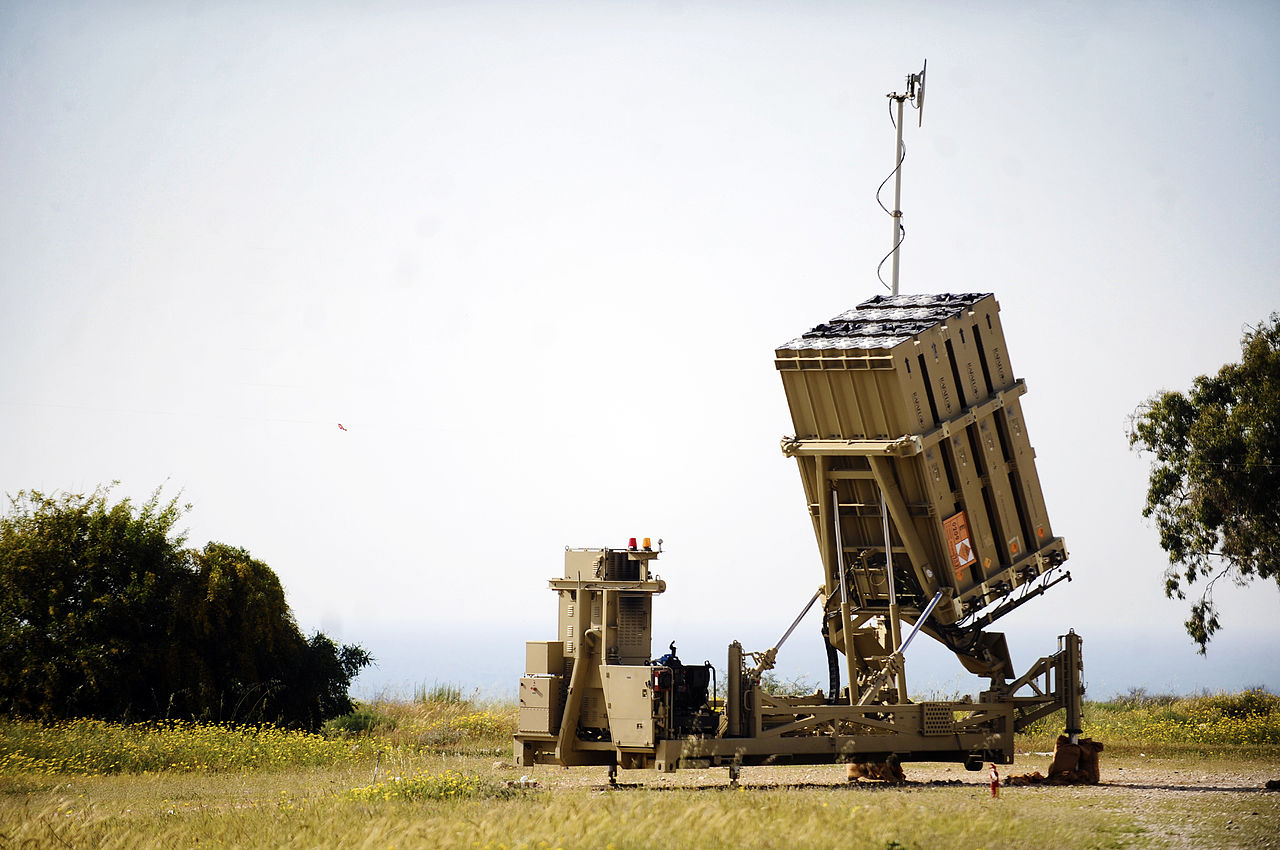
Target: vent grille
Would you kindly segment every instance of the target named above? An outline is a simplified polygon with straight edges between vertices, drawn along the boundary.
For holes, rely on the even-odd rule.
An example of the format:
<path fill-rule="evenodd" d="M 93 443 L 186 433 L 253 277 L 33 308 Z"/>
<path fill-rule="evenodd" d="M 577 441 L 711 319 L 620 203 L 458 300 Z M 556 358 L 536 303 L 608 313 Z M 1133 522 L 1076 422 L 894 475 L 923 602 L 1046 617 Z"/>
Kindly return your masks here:
<path fill-rule="evenodd" d="M 626 551 L 609 551 L 602 567 L 603 579 L 609 581 L 640 581 L 640 562 L 631 560 Z"/>
<path fill-rule="evenodd" d="M 922 735 L 951 735 L 954 731 L 954 722 L 952 709 L 950 705 L 929 704 L 922 704 Z"/>
<path fill-rule="evenodd" d="M 621 596 L 618 601 L 618 648 L 622 654 L 632 658 L 647 658 L 650 651 L 650 625 L 649 608 L 650 600 L 641 596 Z"/>

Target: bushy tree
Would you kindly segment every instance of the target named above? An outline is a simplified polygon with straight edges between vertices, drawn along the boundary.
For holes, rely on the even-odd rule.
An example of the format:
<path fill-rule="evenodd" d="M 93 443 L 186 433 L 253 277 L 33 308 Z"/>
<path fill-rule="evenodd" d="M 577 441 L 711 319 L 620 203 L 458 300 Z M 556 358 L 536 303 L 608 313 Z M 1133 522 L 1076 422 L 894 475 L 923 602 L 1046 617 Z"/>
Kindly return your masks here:
<path fill-rule="evenodd" d="M 109 487 L 91 493 L 51 496 L 27 490 L 10 499 L 10 513 L 0 520 L 0 712 L 48 719 L 75 716 L 132 719 L 171 717 L 270 722 L 311 729 L 352 708 L 347 693 L 351 680 L 372 658 L 359 646 L 339 646 L 319 632 L 307 641 L 297 627 L 276 574 L 243 549 L 212 542 L 200 550 L 183 549 L 184 537 L 173 528 L 188 507 L 160 500 L 159 491 L 139 507 L 126 499 L 109 505 Z"/>
<path fill-rule="evenodd" d="M 199 661 L 199 679 L 189 687 L 196 706 L 219 705 L 219 716 L 279 721 L 307 729 L 318 729 L 326 719 L 350 712 L 354 708 L 348 696 L 349 683 L 360 670 L 372 662 L 371 656 L 359 646 L 340 646 L 319 631 L 307 640 L 297 628 L 278 577 L 266 564 L 253 558 L 246 550 L 215 542 L 189 554 L 195 566 L 194 596 L 187 605 L 191 642 Z"/>
<path fill-rule="evenodd" d="M 190 645 L 198 657 L 200 665 L 191 671 L 199 678 L 188 687 L 197 706 L 219 705 L 219 716 L 252 717 L 268 706 L 283 685 L 283 673 L 293 665 L 304 643 L 286 602 L 283 588 L 274 572 L 243 549 L 216 542 L 190 554 L 194 569 L 191 598 L 184 605 L 190 616 L 184 627 Z"/>
<path fill-rule="evenodd" d="M 1280 582 L 1280 314 L 1273 314 L 1267 322 L 1243 335 L 1241 362 L 1224 365 L 1217 374 L 1197 377 L 1189 393 L 1165 392 L 1151 398 L 1134 413 L 1128 436 L 1132 448 L 1154 455 L 1144 516 L 1153 518 L 1171 565 L 1165 572 L 1165 593 L 1171 598 L 1184 599 L 1190 586 L 1203 580 L 1203 589 L 1185 625 L 1202 654 L 1221 625 L 1212 597 L 1213 583 L 1225 577 L 1243 586 L 1255 578 Z"/>
<path fill-rule="evenodd" d="M 359 670 L 373 662 L 371 655 L 360 646 L 340 645 L 322 633 L 316 632 L 297 653 L 295 662 L 283 679 L 285 687 L 281 689 L 278 703 L 267 706 L 292 719 L 295 725 L 310 729 L 318 729 L 327 719 L 347 714 L 355 708 L 348 695 L 349 683 Z"/>
<path fill-rule="evenodd" d="M 168 683 L 151 678 L 159 653 L 165 652 L 166 634 L 176 614 L 177 593 L 187 573 L 181 548 L 182 538 L 173 534 L 173 526 L 183 511 L 174 501 L 161 504 L 157 494 L 136 509 L 127 499 L 113 506 L 107 504 L 107 490 L 100 488 L 88 495 L 70 494 L 57 497 L 26 490 L 11 499 L 11 513 L 0 521 L 0 706 L 7 712 L 44 717 L 153 715 L 164 705 Z"/>

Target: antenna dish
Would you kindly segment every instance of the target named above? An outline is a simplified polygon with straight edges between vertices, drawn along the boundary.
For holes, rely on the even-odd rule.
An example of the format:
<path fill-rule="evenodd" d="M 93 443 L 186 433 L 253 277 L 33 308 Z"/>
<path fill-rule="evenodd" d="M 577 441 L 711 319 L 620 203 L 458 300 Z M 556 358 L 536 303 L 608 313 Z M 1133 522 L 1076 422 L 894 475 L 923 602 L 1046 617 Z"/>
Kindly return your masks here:
<path fill-rule="evenodd" d="M 917 75 L 913 75 L 918 85 L 915 95 L 914 104 L 919 114 L 918 119 L 918 127 L 922 126 L 925 91 L 925 85 L 927 66 L 927 59 L 925 59 L 921 72 Z"/>

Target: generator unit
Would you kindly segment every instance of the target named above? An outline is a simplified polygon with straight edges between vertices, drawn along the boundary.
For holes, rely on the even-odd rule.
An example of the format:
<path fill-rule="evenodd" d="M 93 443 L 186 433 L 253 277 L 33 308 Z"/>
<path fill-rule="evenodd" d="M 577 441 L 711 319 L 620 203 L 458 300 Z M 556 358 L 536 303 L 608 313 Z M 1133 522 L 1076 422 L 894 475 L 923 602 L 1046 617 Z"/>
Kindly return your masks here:
<path fill-rule="evenodd" d="M 677 656 L 674 642 L 658 660 L 651 660 L 652 596 L 665 591 L 665 582 L 650 575 L 649 564 L 659 556 L 646 538 L 642 547 L 633 539 L 626 549 L 566 549 L 564 577 L 550 582 L 558 597 L 559 640 L 526 644 L 526 675 L 520 679 L 517 744 L 517 761 L 553 761 L 563 764 L 617 763 L 624 767 L 647 766 L 652 759 L 634 759 L 631 755 L 651 753 L 657 741 L 716 735 L 719 716 L 711 707 L 714 670 L 711 665 L 685 666 Z"/>
<path fill-rule="evenodd" d="M 995 300 L 991 294 L 889 295 L 871 299 L 778 347 L 774 353 L 796 433 L 781 440 L 783 453 L 797 461 L 821 570 L 821 585 L 776 646 L 752 652 L 730 643 L 722 681 L 710 664 L 685 665 L 672 644 L 656 659 L 652 650 L 652 598 L 667 588 L 649 569 L 659 554 L 647 539 L 620 549 L 567 549 L 564 576 L 549 581 L 559 603 L 558 640 L 528 644 L 514 748 L 517 764 L 594 765 L 667 771 L 689 766 L 726 765 L 735 781 L 742 764 L 953 760 L 975 770 L 985 761 L 1012 763 L 1014 733 L 1041 717 L 1065 708 L 1067 734 L 1079 735 L 1082 692 L 1081 637 L 1070 631 L 1059 638 L 1057 650 L 1017 674 L 1003 635 L 987 628 L 998 619 L 1066 578 L 1067 548 L 1049 522 L 1020 405 L 1026 386 L 1013 375 Z M 974 700 L 911 702 L 903 657 L 920 631 L 945 645 L 988 684 Z M 816 605 L 830 663 L 828 688 L 807 696 L 771 696 L 761 684 L 786 639 Z"/>

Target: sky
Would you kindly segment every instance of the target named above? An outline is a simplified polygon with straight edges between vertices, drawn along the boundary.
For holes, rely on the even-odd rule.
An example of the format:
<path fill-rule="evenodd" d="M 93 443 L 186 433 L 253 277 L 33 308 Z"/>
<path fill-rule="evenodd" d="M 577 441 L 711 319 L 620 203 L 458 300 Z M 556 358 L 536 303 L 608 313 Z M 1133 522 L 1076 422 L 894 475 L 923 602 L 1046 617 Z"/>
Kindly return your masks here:
<path fill-rule="evenodd" d="M 84 492 L 116 480 L 113 495 L 142 500 L 157 488 L 192 505 L 183 523 L 192 546 L 215 540 L 244 547 L 279 574 L 300 627 L 366 646 L 380 661 L 356 680 L 358 694 L 401 693 L 435 681 L 513 693 L 526 641 L 555 638 L 555 599 L 545 580 L 561 572 L 563 547 L 623 546 L 630 536 L 664 539 L 654 644 L 722 664 L 727 642 L 772 646 L 822 579 L 797 470 L 777 446 L 792 427 L 772 355 L 778 344 L 884 290 L 875 269 L 890 247 L 891 223 L 874 199 L 895 158 L 887 98 L 929 59 L 924 121 L 910 109 L 904 131 L 902 293 L 995 292 L 1054 530 L 1067 540 L 1073 580 L 1002 620 L 1017 665 L 1051 652 L 1068 627 L 1082 634 L 1090 694 L 1280 686 L 1280 594 L 1272 584 L 1217 589 L 1224 629 L 1201 658 L 1182 628 L 1189 604 L 1163 597 L 1164 553 L 1142 511 L 1149 460 L 1128 450 L 1125 422 L 1143 400 L 1239 358 L 1241 333 L 1280 308 L 1278 134 L 1280 7 L 1265 3 L 398 2 L 0 3 L 0 491 Z M 917 640 L 907 670 L 916 687 L 967 692 L 982 685 L 937 647 Z M 780 673 L 820 680 L 824 670 L 815 617 L 780 653 Z"/>

